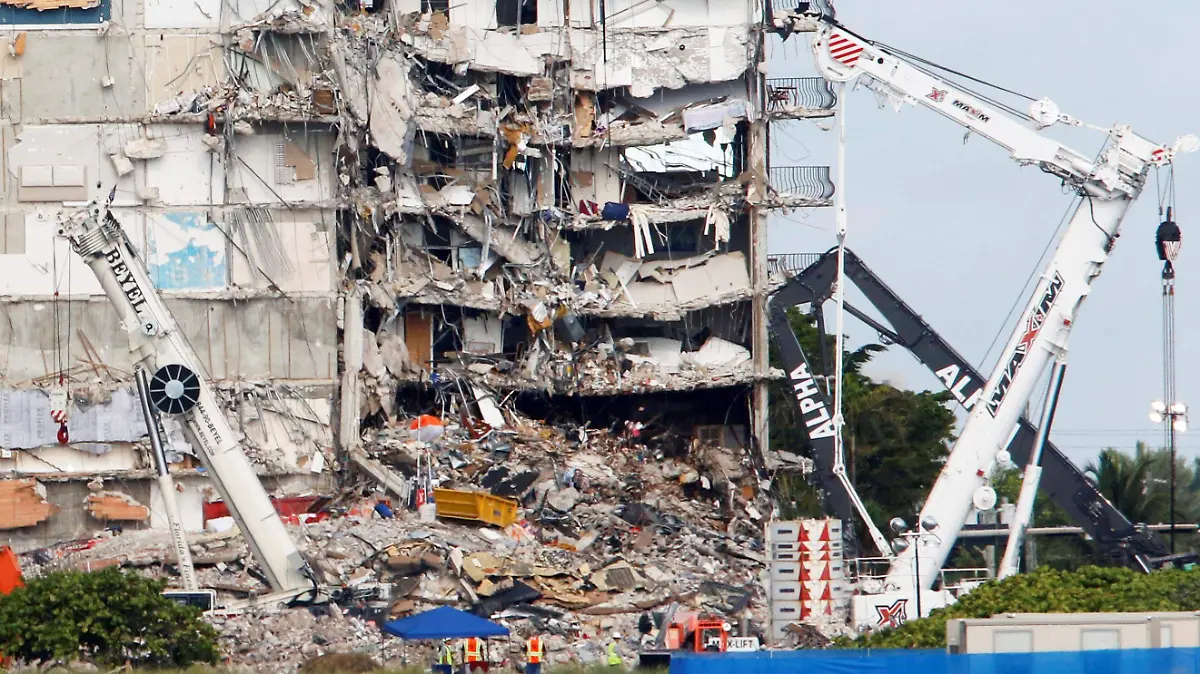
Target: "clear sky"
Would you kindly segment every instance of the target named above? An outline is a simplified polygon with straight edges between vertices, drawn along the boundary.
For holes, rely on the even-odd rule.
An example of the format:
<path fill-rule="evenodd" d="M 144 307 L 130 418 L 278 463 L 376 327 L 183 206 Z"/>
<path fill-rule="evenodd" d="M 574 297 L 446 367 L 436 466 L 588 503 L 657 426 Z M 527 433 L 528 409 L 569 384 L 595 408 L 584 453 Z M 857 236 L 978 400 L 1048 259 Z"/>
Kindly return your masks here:
<path fill-rule="evenodd" d="M 847 95 L 847 161 L 848 245 L 984 375 L 990 374 L 1016 319 L 1004 320 L 1016 300 L 1023 307 L 1031 291 L 1023 289 L 1070 202 L 1058 180 L 1032 167 L 1019 168 L 1002 149 L 977 136 L 964 143 L 962 128 L 923 107 L 879 108 L 874 93 L 862 88 Z M 1200 89 L 1195 80 L 1200 4 L 1178 0 L 1140 4 L 1111 0 L 1056 0 L 1052 2 L 982 2 L 957 0 L 837 1 L 838 21 L 861 35 L 1030 96 L 1052 98 L 1064 112 L 1094 125 L 1130 124 L 1141 135 L 1167 144 L 1183 133 L 1200 133 Z M 1125 219 L 1118 245 L 1083 306 L 1071 338 L 1067 373 L 1051 440 L 1081 466 L 1107 445 L 1131 450 L 1137 440 L 1163 445 L 1163 429 L 1148 420 L 1149 402 L 1162 398 L 1161 265 L 1154 250 L 1158 203 L 1152 176 L 1150 185 Z M 1178 443 L 1183 457 L 1200 456 L 1200 359 L 1192 346 L 1200 340 L 1200 215 L 1195 216 L 1200 178 L 1200 153 L 1181 156 L 1177 163 L 1177 216 L 1184 242 L 1177 268 L 1177 374 L 1179 399 L 1197 404 L 1197 432 L 1183 435 Z M 772 165 L 833 165 L 836 152 L 829 120 L 773 124 Z M 769 241 L 772 253 L 823 251 L 835 244 L 830 208 L 773 216 Z M 940 390 L 940 383 L 903 349 L 897 347 L 874 363 L 869 373 L 906 388 Z M 815 75 L 807 35 L 783 41 L 772 39 L 770 77 Z M 1052 133 L 1078 152 L 1092 157 L 1103 141 L 1101 133 L 1067 128 Z M 851 347 L 876 337 L 849 317 Z"/>

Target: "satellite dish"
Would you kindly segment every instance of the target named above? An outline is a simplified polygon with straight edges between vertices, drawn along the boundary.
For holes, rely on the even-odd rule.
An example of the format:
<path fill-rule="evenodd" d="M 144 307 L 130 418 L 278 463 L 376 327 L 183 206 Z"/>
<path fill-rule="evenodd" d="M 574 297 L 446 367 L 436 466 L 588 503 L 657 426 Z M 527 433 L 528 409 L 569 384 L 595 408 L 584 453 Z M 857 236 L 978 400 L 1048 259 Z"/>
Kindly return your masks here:
<path fill-rule="evenodd" d="M 156 409 L 165 414 L 178 415 L 188 412 L 195 406 L 199 399 L 200 383 L 196 374 L 187 367 L 177 364 L 169 364 L 158 369 L 151 379 L 149 386 L 150 398 Z"/>
<path fill-rule="evenodd" d="M 976 509 L 983 511 L 987 511 L 993 509 L 997 502 L 997 496 L 995 491 L 992 487 L 985 485 L 974 491 L 972 498 L 973 504 Z"/>

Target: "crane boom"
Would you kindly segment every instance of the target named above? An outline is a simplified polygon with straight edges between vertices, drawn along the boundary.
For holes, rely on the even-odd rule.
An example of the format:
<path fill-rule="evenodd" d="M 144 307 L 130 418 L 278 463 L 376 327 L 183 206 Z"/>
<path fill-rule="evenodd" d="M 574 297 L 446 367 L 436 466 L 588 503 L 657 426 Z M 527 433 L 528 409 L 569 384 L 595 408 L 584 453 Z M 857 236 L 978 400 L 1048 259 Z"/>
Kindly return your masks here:
<path fill-rule="evenodd" d="M 926 107 L 1005 148 L 1019 165 L 1035 165 L 1061 179 L 1079 195 L 1078 204 L 1021 315 L 977 404 L 973 405 L 966 422 L 917 519 L 934 523 L 938 530 L 918 537 L 915 544 L 895 556 L 884 584 L 905 592 L 932 588 L 970 512 L 974 495 L 987 485 L 1000 451 L 1006 446 L 1039 379 L 1053 360 L 1065 356 L 1069 334 L 1091 285 L 1113 249 L 1123 219 L 1143 188 L 1149 168 L 1170 163 L 1177 150 L 1195 150 L 1195 138 L 1181 139 L 1171 148 L 1138 136 L 1126 125 L 1101 130 L 1109 135 L 1103 152 L 1093 161 L 1039 132 L 1054 123 L 1085 126 L 1079 121 L 1060 113 L 1051 100 L 1036 101 L 1024 120 L 917 66 L 886 48 L 833 24 L 826 24 L 812 40 L 817 64 L 826 78 L 843 83 L 861 78 L 865 85 L 890 99 L 897 107 L 908 104 Z"/>
<path fill-rule="evenodd" d="M 89 265 L 118 314 L 129 337 L 134 364 L 156 373 L 150 387 L 156 405 L 163 412 L 181 414 L 186 434 L 236 522 L 270 586 L 277 591 L 301 590 L 314 586 L 309 569 L 240 445 L 240 439 L 226 418 L 209 384 L 204 380 L 199 359 L 184 336 L 118 222 L 108 209 L 93 206 L 62 219 L 58 232 Z"/>
<path fill-rule="evenodd" d="M 858 556 L 861 551 L 854 521 L 856 516 L 860 517 L 880 554 L 890 558 L 893 554 L 890 544 L 872 520 L 848 475 L 845 466 L 837 463 L 834 435 L 837 431 L 831 412 L 832 406 L 820 383 L 824 378 L 828 390 L 828 375 L 812 368 L 789 321 L 787 311 L 794 303 L 773 300 L 769 305 L 769 325 L 785 367 L 804 431 L 808 439 L 817 481 L 823 492 L 825 510 L 843 521 L 843 542 L 847 556 Z"/>
<path fill-rule="evenodd" d="M 845 305 L 849 313 L 880 334 L 882 340 L 903 347 L 914 355 L 942 384 L 947 392 L 966 410 L 970 410 L 983 394 L 984 378 L 911 307 L 903 300 L 852 251 L 847 248 L 845 255 L 846 276 L 889 325 L 875 320 L 854 305 Z M 1044 474 L 1039 487 L 1095 542 L 1102 554 L 1135 569 L 1147 572 L 1173 560 L 1165 543 L 1152 532 L 1136 526 L 1108 500 L 1074 463 L 1047 439 L 1039 462 Z M 792 371 L 797 363 L 808 364 L 788 326 L 776 324 L 776 314 L 785 312 L 787 307 L 809 304 L 818 307 L 830 298 L 836 278 L 835 248 L 794 276 L 771 297 L 770 304 L 772 332 L 776 337 L 786 369 Z M 1021 465 L 1028 462 L 1038 442 L 1038 430 L 1023 417 L 1007 447 L 1014 461 Z M 819 475 L 831 465 L 831 459 L 814 444 L 813 457 Z M 838 484 L 824 478 L 821 486 L 832 492 Z M 795 351 L 784 347 L 787 342 L 796 342 Z M 1196 562 L 1197 556 L 1191 555 L 1185 562 Z M 833 514 L 841 516 L 836 509 L 830 508 Z"/>

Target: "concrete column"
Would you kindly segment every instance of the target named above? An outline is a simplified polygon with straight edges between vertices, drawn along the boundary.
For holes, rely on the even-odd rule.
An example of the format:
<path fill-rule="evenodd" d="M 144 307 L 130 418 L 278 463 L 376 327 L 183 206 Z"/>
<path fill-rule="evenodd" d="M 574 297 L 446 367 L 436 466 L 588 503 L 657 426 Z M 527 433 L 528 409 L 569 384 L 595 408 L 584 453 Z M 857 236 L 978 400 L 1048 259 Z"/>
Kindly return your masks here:
<path fill-rule="evenodd" d="M 752 309 L 752 339 L 751 350 L 756 381 L 753 389 L 752 432 L 767 468 L 775 463 L 768 451 L 769 437 L 768 409 L 769 389 L 764 379 L 769 371 L 769 344 L 767 306 L 769 281 L 767 264 L 768 248 L 767 211 L 761 204 L 766 195 L 769 143 L 764 103 L 766 58 L 764 33 L 760 30 L 756 33 L 758 45 L 756 67 L 747 73 L 750 99 L 756 103 L 759 111 L 755 121 L 751 123 L 747 140 L 747 168 L 750 172 L 748 211 L 750 238 L 750 273 L 753 290 Z"/>
<path fill-rule="evenodd" d="M 337 437 L 340 450 L 344 453 L 350 452 L 358 448 L 360 443 L 360 433 L 361 381 L 359 375 L 363 365 L 363 322 L 362 295 L 360 290 L 355 284 L 343 296 L 343 369 L 341 373 Z"/>

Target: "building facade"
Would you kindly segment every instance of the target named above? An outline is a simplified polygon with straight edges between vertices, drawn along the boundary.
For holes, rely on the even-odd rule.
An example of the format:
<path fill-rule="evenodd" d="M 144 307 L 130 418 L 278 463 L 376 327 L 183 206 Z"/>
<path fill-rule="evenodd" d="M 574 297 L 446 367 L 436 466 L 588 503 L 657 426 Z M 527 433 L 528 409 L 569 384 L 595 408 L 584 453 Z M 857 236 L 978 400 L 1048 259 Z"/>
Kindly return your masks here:
<path fill-rule="evenodd" d="M 0 294 L 0 534 L 24 549 L 85 537 L 107 526 L 164 525 L 132 381 L 128 340 L 90 271 L 54 233 L 58 215 L 114 194 L 112 207 L 214 382 L 264 481 L 278 495 L 328 492 L 349 468 L 368 465 L 373 429 L 398 426 L 421 412 L 490 422 L 502 405 L 604 425 L 658 428 L 689 442 L 760 448 L 766 436 L 767 333 L 765 303 L 777 279 L 768 263 L 767 214 L 771 209 L 828 206 L 833 190 L 827 167 L 774 167 L 767 160 L 768 126 L 778 121 L 831 116 L 834 98 L 822 79 L 768 80 L 765 44 L 771 32 L 813 29 L 792 3 L 733 0 L 288 0 L 41 0 L 0 5 L 0 128 L 4 141 Z M 202 527 L 202 504 L 215 497 L 179 428 L 166 421 L 187 527 Z M 49 414 L 50 396 L 66 391 L 73 402 L 65 439 Z"/>

